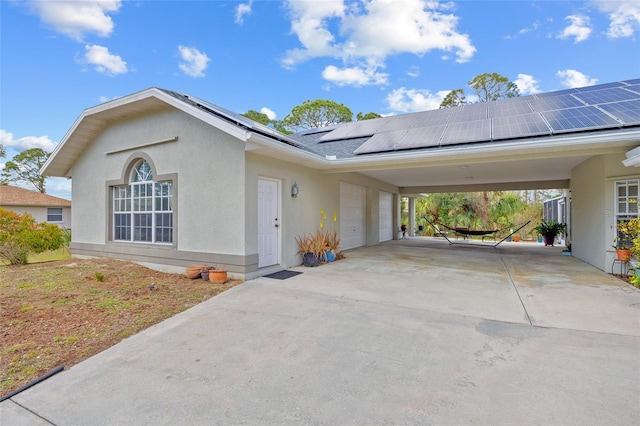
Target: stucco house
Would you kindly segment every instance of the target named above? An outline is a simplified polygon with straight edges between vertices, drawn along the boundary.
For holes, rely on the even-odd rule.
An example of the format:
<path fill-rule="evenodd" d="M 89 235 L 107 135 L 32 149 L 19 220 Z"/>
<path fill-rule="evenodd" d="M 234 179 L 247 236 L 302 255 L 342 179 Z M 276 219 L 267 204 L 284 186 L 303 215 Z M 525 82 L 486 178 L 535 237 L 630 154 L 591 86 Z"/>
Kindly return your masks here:
<path fill-rule="evenodd" d="M 77 256 L 105 256 L 132 260 L 160 269 L 180 271 L 188 264 L 207 263 L 227 268 L 232 273 L 249 278 L 302 263 L 294 237 L 318 229 L 321 209 L 327 217 L 324 227 L 336 227 L 345 249 L 381 243 L 398 237 L 400 197 L 437 192 L 560 188 L 570 190 L 566 209 L 573 255 L 603 270 L 612 263 L 616 221 L 638 215 L 640 147 L 640 79 L 497 101 L 355 122 L 286 135 L 193 96 L 154 87 L 84 110 L 41 170 L 43 175 L 73 177 L 73 254 Z"/>
<path fill-rule="evenodd" d="M 35 191 L 8 185 L 0 185 L 0 207 L 13 211 L 19 214 L 28 213 L 34 217 L 37 222 L 45 222 L 55 224 L 66 229 L 71 229 L 71 201 L 45 194 Z"/>

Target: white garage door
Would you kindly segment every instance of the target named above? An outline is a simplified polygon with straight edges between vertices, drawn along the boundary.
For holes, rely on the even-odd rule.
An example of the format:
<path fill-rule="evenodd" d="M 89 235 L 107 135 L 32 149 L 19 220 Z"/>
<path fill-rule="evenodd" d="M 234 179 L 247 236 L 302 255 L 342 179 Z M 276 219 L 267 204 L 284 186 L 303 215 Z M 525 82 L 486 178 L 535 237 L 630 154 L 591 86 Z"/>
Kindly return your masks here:
<path fill-rule="evenodd" d="M 391 193 L 380 191 L 379 194 L 379 241 L 381 242 L 393 239 L 393 197 Z"/>
<path fill-rule="evenodd" d="M 345 183 L 340 183 L 340 235 L 342 248 L 346 249 L 364 246 L 366 242 L 365 233 L 365 188 L 361 186 Z"/>

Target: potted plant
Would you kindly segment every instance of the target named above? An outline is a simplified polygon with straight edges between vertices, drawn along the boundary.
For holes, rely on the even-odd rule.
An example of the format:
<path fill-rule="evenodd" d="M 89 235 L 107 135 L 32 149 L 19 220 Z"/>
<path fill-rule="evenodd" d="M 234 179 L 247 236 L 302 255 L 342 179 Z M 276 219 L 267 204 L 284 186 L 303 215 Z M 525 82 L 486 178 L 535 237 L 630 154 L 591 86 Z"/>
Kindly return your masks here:
<path fill-rule="evenodd" d="M 616 250 L 617 258 L 624 261 L 629 261 L 631 257 L 631 251 L 634 246 L 634 240 L 637 239 L 637 219 L 633 219 L 631 220 L 618 222 L 616 227 L 617 231 L 617 238 L 614 239 L 614 244 L 612 247 Z"/>
<path fill-rule="evenodd" d="M 305 235 L 295 238 L 299 248 L 297 253 L 303 255 L 303 262 L 304 266 L 312 267 L 318 265 L 324 253 L 326 243 L 324 233 L 319 231 L 312 235 Z"/>
<path fill-rule="evenodd" d="M 209 267 L 208 276 L 208 278 L 211 283 L 218 284 L 222 284 L 226 282 L 227 278 L 227 271 L 223 269 L 213 267 Z"/>
<path fill-rule="evenodd" d="M 532 229 L 538 234 L 542 236 L 545 246 L 553 246 L 556 236 L 566 231 L 566 223 L 559 223 L 554 220 L 545 221 L 547 220 L 542 220 L 542 222 Z"/>
<path fill-rule="evenodd" d="M 337 236 L 337 232 L 335 231 L 325 233 L 325 238 L 326 245 L 325 252 L 325 260 L 329 262 L 335 261 L 339 253 L 340 240 Z"/>

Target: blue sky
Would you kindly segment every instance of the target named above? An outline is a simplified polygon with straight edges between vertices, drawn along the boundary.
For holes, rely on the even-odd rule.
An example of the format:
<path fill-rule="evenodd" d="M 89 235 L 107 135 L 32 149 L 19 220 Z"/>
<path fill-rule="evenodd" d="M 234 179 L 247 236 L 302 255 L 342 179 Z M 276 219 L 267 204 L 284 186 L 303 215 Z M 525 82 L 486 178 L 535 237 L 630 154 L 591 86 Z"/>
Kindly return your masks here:
<path fill-rule="evenodd" d="M 0 161 L 0 168 L 22 150 L 36 146 L 52 151 L 85 108 L 154 86 L 188 93 L 238 113 L 253 109 L 279 119 L 307 99 L 328 99 L 345 104 L 355 113 L 372 111 L 385 115 L 435 109 L 450 89 L 461 88 L 478 73 L 497 72 L 516 82 L 522 95 L 640 77 L 640 1 L 461 1 L 443 2 L 419 0 L 315 1 L 0 1 L 0 6 L 0 140 L 8 155 Z M 49 179 L 47 193 L 70 199 L 70 182 L 65 179 Z"/>

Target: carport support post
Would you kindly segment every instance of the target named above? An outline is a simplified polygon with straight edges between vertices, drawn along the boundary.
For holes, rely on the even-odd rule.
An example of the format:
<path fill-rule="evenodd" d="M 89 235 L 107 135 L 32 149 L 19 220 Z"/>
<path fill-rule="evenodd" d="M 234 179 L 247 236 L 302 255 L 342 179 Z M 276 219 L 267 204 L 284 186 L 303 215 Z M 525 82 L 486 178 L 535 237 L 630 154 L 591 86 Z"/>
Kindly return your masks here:
<path fill-rule="evenodd" d="M 409 230 L 409 235 L 411 236 L 415 236 L 415 201 L 414 197 L 408 197 L 408 210 L 409 222 L 408 226 Z"/>

